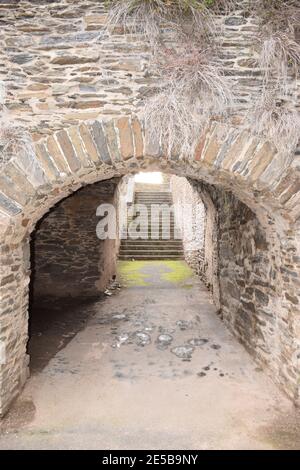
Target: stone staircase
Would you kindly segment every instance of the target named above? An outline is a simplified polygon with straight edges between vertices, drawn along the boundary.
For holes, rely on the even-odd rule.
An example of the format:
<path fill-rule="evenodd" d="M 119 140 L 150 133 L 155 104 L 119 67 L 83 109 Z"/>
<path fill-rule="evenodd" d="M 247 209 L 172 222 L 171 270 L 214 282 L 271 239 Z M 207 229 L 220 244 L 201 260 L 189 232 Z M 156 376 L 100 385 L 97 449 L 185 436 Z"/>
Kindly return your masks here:
<path fill-rule="evenodd" d="M 168 184 L 164 183 L 159 185 L 141 184 L 136 184 L 134 197 L 133 210 L 133 216 L 128 217 L 128 226 L 124 228 L 123 235 L 127 235 L 127 239 L 122 238 L 120 247 L 119 260 L 169 260 L 184 259 L 182 240 L 178 238 L 178 234 L 174 234 L 175 222 L 173 212 L 170 217 L 160 215 L 158 222 L 151 219 L 151 205 L 158 204 L 163 204 L 169 207 L 173 204 L 171 191 Z M 139 220 L 141 224 L 138 228 L 140 233 L 138 238 L 130 236 L 128 232 L 128 228 L 131 222 L 135 220 L 139 215 L 136 204 L 143 204 L 148 210 L 148 215 L 141 214 Z M 163 228 L 170 227 L 170 237 L 166 240 Z M 148 230 L 142 232 L 142 227 L 144 227 L 148 219 Z"/>

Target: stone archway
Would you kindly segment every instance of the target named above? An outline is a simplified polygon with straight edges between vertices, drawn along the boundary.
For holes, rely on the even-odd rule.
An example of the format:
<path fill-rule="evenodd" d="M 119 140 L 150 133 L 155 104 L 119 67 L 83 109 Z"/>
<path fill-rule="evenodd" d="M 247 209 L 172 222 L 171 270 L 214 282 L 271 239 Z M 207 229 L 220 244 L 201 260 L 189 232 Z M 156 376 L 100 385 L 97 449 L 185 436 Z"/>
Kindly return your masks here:
<path fill-rule="evenodd" d="M 297 294 L 300 270 L 298 217 L 299 213 L 299 175 L 284 157 L 278 154 L 270 143 L 261 141 L 249 135 L 246 131 L 241 132 L 214 121 L 201 137 L 194 155 L 175 155 L 167 159 L 157 142 L 151 141 L 138 119 L 123 118 L 113 120 L 88 122 L 57 132 L 36 144 L 34 153 L 27 161 L 15 159 L 6 164 L 1 170 L 0 215 L 1 246 L 0 251 L 1 266 L 0 283 L 2 360 L 0 378 L 0 413 L 4 414 L 13 398 L 17 396 L 27 377 L 28 359 L 26 355 L 27 329 L 28 286 L 30 277 L 29 252 L 30 234 L 36 223 L 54 204 L 84 185 L 145 169 L 156 169 L 202 181 L 231 192 L 254 212 L 266 233 L 268 266 L 273 292 L 270 303 L 273 314 L 271 322 L 266 321 L 266 313 L 261 307 L 265 299 L 260 302 L 258 292 L 252 294 L 257 297 L 257 304 L 249 307 L 257 321 L 254 326 L 264 322 L 264 326 L 270 333 L 271 342 L 267 346 L 271 354 L 267 364 L 274 378 L 296 402 L 299 398 L 299 373 L 300 313 Z M 262 337 L 251 351 L 261 363 L 266 364 L 265 357 L 261 353 L 269 339 Z M 229 317 L 226 323 L 235 331 Z"/>

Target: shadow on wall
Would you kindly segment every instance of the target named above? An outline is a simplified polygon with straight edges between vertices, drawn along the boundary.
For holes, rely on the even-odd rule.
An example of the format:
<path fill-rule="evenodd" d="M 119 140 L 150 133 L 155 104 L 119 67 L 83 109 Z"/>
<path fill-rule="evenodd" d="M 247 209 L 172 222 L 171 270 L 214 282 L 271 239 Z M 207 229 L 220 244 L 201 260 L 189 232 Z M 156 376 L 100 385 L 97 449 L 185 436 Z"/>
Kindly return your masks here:
<path fill-rule="evenodd" d="M 122 184 L 119 178 L 115 178 L 84 187 L 55 205 L 37 224 L 31 238 L 31 278 L 29 294 L 29 339 L 27 350 L 30 357 L 30 369 L 32 373 L 41 371 L 55 354 L 61 349 L 83 328 L 88 318 L 93 315 L 95 302 L 103 300 L 103 292 L 116 272 L 116 263 L 119 240 L 99 240 L 96 234 L 96 226 L 100 219 L 96 215 L 96 208 L 103 203 L 111 203 L 116 207 L 126 187 L 126 177 Z"/>
<path fill-rule="evenodd" d="M 32 237 L 32 279 L 31 283 L 32 291 L 31 297 L 40 298 L 51 296 L 56 297 L 95 297 L 104 290 L 109 281 L 116 272 L 117 240 L 99 240 L 96 234 L 96 226 L 100 219 L 96 215 L 97 207 L 102 203 L 117 204 L 117 193 L 118 177 L 109 180 L 84 187 L 57 204 L 37 225 Z"/>
<path fill-rule="evenodd" d="M 277 357 L 277 350 L 278 332 L 276 328 L 280 308 L 278 300 L 281 296 L 282 283 L 281 276 L 282 266 L 276 231 L 272 218 L 268 217 L 266 227 L 262 225 L 253 211 L 239 200 L 229 191 L 198 181 L 177 177 L 172 177 L 172 187 L 174 198 L 182 203 L 202 201 L 205 209 L 203 213 L 203 232 L 198 233 L 198 247 L 194 251 L 191 242 L 184 237 L 184 247 L 187 260 L 201 277 L 212 292 L 214 301 L 225 323 L 251 354 L 262 365 L 277 369 L 282 359 Z M 287 380 L 282 376 L 281 380 L 284 384 Z"/>
<path fill-rule="evenodd" d="M 201 279 L 212 293 L 213 300 L 218 310 L 220 309 L 219 274 L 218 273 L 218 239 L 217 212 L 209 193 L 204 187 L 200 188 L 194 181 L 183 177 L 171 176 L 171 187 L 174 203 L 179 205 L 181 209 L 178 213 L 179 222 L 182 227 L 183 243 L 185 258 L 187 262 Z"/>

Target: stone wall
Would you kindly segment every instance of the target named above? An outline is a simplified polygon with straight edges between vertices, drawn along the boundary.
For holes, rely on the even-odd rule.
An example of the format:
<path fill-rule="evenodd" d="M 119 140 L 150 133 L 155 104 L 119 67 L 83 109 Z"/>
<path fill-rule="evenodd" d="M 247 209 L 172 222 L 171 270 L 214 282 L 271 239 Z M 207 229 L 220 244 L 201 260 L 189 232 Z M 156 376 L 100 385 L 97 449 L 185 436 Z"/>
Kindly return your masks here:
<path fill-rule="evenodd" d="M 204 204 L 199 194 L 190 184 L 185 177 L 172 176 L 170 180 L 173 202 L 177 209 L 175 212 L 176 222 L 181 232 L 183 243 L 185 258 L 188 263 L 197 274 L 201 275 L 204 271 L 204 252 L 206 217 Z"/>
<path fill-rule="evenodd" d="M 106 13 L 105 2 L 101 0 L 63 0 L 59 2 L 46 0 L 39 1 L 31 0 L 0 1 L 0 19 L 1 23 L 0 36 L 0 77 L 5 83 L 8 91 L 6 105 L 12 120 L 17 120 L 31 131 L 35 140 L 46 134 L 101 116 L 126 116 L 134 114 L 145 93 L 149 91 L 146 87 L 154 81 L 147 74 L 147 64 L 149 57 L 149 47 L 141 37 L 126 34 L 121 26 L 111 33 L 105 32 Z"/>
<path fill-rule="evenodd" d="M 282 256 L 286 251 L 282 250 L 271 216 L 264 225 L 258 219 L 254 212 L 241 202 L 229 191 L 225 191 L 216 187 L 193 181 L 193 187 L 202 195 L 208 193 L 217 213 L 216 223 L 218 259 L 219 301 L 220 314 L 225 323 L 243 344 L 260 365 L 273 371 L 273 376 L 294 394 L 292 384 L 296 385 L 299 380 L 299 356 L 295 353 L 291 355 L 291 335 L 295 335 L 295 330 L 288 327 L 288 317 L 284 310 L 285 301 L 291 294 L 294 305 L 289 307 L 289 315 L 297 315 L 298 299 L 295 289 L 292 294 L 288 293 L 284 284 L 286 269 Z M 288 247 L 290 264 L 288 270 L 291 277 L 295 276 L 299 259 L 295 254 L 297 248 L 289 246 L 289 241 L 282 241 Z M 295 346 L 298 342 L 297 333 L 294 337 Z M 283 335 L 286 340 L 277 342 Z M 293 397 L 298 398 L 297 394 Z"/>
<path fill-rule="evenodd" d="M 107 285 L 116 271 L 116 261 L 118 246 L 117 240 L 99 240 L 96 234 L 96 227 L 99 219 L 96 215 L 96 208 L 103 203 L 116 204 L 116 190 L 118 179 L 113 179 L 84 187 L 55 206 L 39 223 L 32 236 L 32 269 L 33 273 L 32 284 L 34 298 L 46 296 L 62 297 L 95 296 L 104 291 Z"/>
<path fill-rule="evenodd" d="M 172 190 L 176 201 L 185 200 L 195 204 L 200 198 L 205 206 L 204 235 L 203 248 L 199 253 L 194 252 L 191 262 L 188 251 L 189 243 L 185 240 L 187 259 L 212 291 L 214 301 L 224 322 L 262 367 L 272 370 L 276 377 L 286 388 L 288 382 L 289 393 L 295 397 L 293 390 L 299 380 L 298 364 L 299 356 L 295 351 L 291 354 L 292 342 L 298 351 L 298 330 L 289 328 L 289 318 L 296 315 L 299 300 L 296 285 L 298 259 L 296 246 L 291 246 L 289 237 L 280 241 L 272 216 L 261 222 L 254 212 L 231 193 L 215 186 L 197 182 L 189 178 L 189 183 L 184 178 L 172 177 Z M 284 312 L 287 298 L 291 301 L 288 312 Z M 290 267 L 286 269 L 286 256 Z M 278 343 L 279 338 L 284 338 L 283 342 Z M 291 283 L 293 277 L 295 282 Z"/>
<path fill-rule="evenodd" d="M 59 2 L 52 0 L 2 0 L 0 4 L 0 80 L 5 81 L 8 92 L 6 103 L 10 118 L 18 121 L 33 133 L 34 140 L 38 140 L 44 135 L 97 117 L 128 116 L 136 114 L 143 107 L 143 100 L 156 88 L 156 78 L 150 65 L 151 53 L 148 43 L 139 35 L 128 32 L 121 26 L 107 30 L 105 26 L 107 12 L 104 0 L 63 0 Z M 233 123 L 238 124 L 247 110 L 251 108 L 262 87 L 262 78 L 256 62 L 255 41 L 258 28 L 256 19 L 249 14 L 249 0 L 239 0 L 234 13 L 219 18 L 220 28 L 220 56 L 225 74 L 230 76 L 236 97 L 233 116 Z M 166 39 L 174 46 L 174 38 L 167 29 Z M 299 88 L 294 94 L 295 102 L 299 104 Z"/>
<path fill-rule="evenodd" d="M 219 220 L 218 216 L 218 212 L 212 199 L 210 192 L 206 189 L 205 185 L 201 185 L 195 184 L 195 180 L 189 179 L 189 183 L 193 189 L 196 198 L 201 198 L 205 211 L 204 240 L 203 252 L 201 253 L 198 273 L 208 288 L 212 293 L 213 300 L 218 310 L 220 309 L 220 290 L 219 267 L 219 229 L 218 224 Z"/>

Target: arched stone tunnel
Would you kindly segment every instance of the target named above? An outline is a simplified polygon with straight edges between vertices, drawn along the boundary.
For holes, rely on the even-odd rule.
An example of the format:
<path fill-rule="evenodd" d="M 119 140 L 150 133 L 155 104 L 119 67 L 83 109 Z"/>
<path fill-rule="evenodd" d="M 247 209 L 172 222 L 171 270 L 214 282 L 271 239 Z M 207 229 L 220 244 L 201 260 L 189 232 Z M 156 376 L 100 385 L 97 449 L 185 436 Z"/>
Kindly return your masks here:
<path fill-rule="evenodd" d="M 261 76 L 251 61 L 251 37 L 257 26 L 253 18 L 244 14 L 244 1 L 234 15 L 224 17 L 223 59 L 225 72 L 229 68 L 235 79 L 239 101 L 233 117 L 227 123 L 211 120 L 199 137 L 194 154 L 174 154 L 167 156 L 138 115 L 143 97 L 155 87 L 155 79 L 148 71 L 149 47 L 140 37 L 134 38 L 121 28 L 107 36 L 104 29 L 106 9 L 99 1 L 53 2 L 16 1 L 0 4 L 0 12 L 3 19 L 0 35 L 3 64 L 1 75 L 6 83 L 8 92 L 6 105 L 9 119 L 25 126 L 34 141 L 33 151 L 25 154 L 22 150 L 0 166 L 0 329 L 1 351 L 0 376 L 0 415 L 5 415 L 14 399 L 19 395 L 28 377 L 29 358 L 27 353 L 29 289 L 31 280 L 32 236 L 43 221 L 55 230 L 47 218 L 49 211 L 69 210 L 70 220 L 76 224 L 74 213 L 81 214 L 73 236 L 81 223 L 87 231 L 96 229 L 85 225 L 98 202 L 117 202 L 117 184 L 122 177 L 144 171 L 159 171 L 169 175 L 187 178 L 196 195 L 203 201 L 208 216 L 205 257 L 206 267 L 204 272 L 198 272 L 212 291 L 214 302 L 224 323 L 294 403 L 300 404 L 300 310 L 299 303 L 300 247 L 299 168 L 298 155 L 287 156 L 278 152 L 272 142 L 259 138 L 240 125 L 241 117 L 248 110 L 261 89 Z M 105 256 L 100 259 L 92 244 L 77 256 L 81 268 L 84 254 L 95 269 L 94 273 L 78 269 L 69 282 L 74 291 L 91 287 L 92 294 L 103 291 L 113 273 L 117 250 L 116 242 L 106 241 Z M 46 278 L 42 277 L 42 290 L 47 288 Z M 36 276 L 34 288 L 39 289 L 39 280 Z M 43 240 L 38 238 L 37 245 L 42 248 Z M 84 276 L 91 282 L 84 285 Z"/>
<path fill-rule="evenodd" d="M 223 127 L 213 123 L 210 132 L 206 133 L 201 155 L 198 151 L 192 158 L 166 158 L 152 140 L 150 146 L 141 124 L 136 120 L 121 118 L 108 122 L 97 121 L 60 131 L 38 143 L 30 171 L 23 171 L 13 163 L 7 164 L 2 174 L 1 221 L 2 238 L 1 257 L 1 284 L 2 318 L 5 323 L 3 338 L 6 360 L 2 367 L 2 413 L 6 410 L 10 402 L 19 392 L 27 375 L 28 362 L 26 352 L 28 324 L 27 311 L 30 273 L 29 250 L 30 235 L 39 219 L 55 204 L 84 185 L 118 177 L 141 170 L 158 170 L 191 178 L 200 192 L 206 191 L 217 208 L 219 220 L 220 306 L 225 323 L 232 329 L 258 361 L 270 368 L 275 379 L 297 403 L 299 390 L 298 377 L 299 369 L 298 346 L 297 273 L 291 263 L 297 263 L 297 235 L 294 231 L 297 210 L 296 197 L 297 185 L 288 176 L 292 170 L 283 170 L 269 144 L 257 142 L 253 149 L 253 139 L 238 135 L 233 140 L 230 132 L 225 134 Z M 254 152 L 249 159 L 249 148 Z M 238 145 L 242 139 L 244 147 Z"/>

